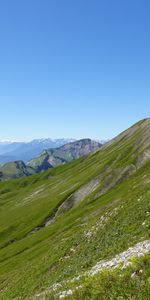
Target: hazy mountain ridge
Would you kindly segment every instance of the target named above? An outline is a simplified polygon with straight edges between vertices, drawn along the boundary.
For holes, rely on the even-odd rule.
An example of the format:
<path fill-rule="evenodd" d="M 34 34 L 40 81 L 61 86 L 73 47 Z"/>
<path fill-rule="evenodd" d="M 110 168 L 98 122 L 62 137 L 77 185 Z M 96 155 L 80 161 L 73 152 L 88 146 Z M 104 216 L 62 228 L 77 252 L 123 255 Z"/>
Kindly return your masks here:
<path fill-rule="evenodd" d="M 19 178 L 24 176 L 28 176 L 57 166 L 69 162 L 82 156 L 84 156 L 97 149 L 102 146 L 100 143 L 93 141 L 89 139 L 82 139 L 82 140 L 71 142 L 64 145 L 60 147 L 55 149 L 55 148 L 48 149 L 43 151 L 40 156 L 37 157 L 25 164 L 22 160 L 12 161 L 0 166 L 0 180 L 4 180 L 14 178 Z M 38 143 L 38 141 L 33 141 L 32 144 Z M 60 141 L 56 143 L 60 143 Z M 47 141 L 46 144 L 47 146 Z"/>
<path fill-rule="evenodd" d="M 54 148 L 59 147 L 67 143 L 75 141 L 74 139 L 54 139 L 49 138 L 45 139 L 36 139 L 29 142 L 22 142 L 4 141 L 0 141 L 0 163 L 10 162 L 10 161 L 14 160 L 14 161 L 18 160 L 22 160 L 26 162 L 31 159 L 40 154 L 41 151 L 48 148 Z"/>
<path fill-rule="evenodd" d="M 66 163 L 78 158 L 82 156 L 88 155 L 89 153 L 94 151 L 101 147 L 103 145 L 98 142 L 87 139 L 82 139 L 72 143 L 68 143 L 58 148 L 54 149 L 48 149 L 43 151 L 40 156 L 30 161 L 27 165 L 33 168 L 38 171 L 45 170 L 49 169 L 49 168 L 58 166 L 58 165 Z"/>

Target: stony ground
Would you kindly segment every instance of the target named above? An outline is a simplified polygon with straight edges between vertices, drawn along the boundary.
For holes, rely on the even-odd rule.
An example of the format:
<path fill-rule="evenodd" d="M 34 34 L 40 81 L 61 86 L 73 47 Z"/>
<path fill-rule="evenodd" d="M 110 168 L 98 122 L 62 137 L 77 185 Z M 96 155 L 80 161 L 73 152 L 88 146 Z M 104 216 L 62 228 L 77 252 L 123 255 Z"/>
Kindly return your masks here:
<path fill-rule="evenodd" d="M 117 255 L 113 258 L 109 260 L 102 260 L 98 262 L 97 263 L 91 270 L 86 272 L 79 276 L 72 279 L 71 282 L 78 282 L 79 279 L 84 276 L 93 276 L 105 269 L 114 269 L 117 267 L 121 266 L 122 270 L 133 263 L 130 261 L 135 257 L 140 257 L 145 255 L 145 254 L 150 252 L 150 240 L 146 240 L 137 244 L 133 247 L 131 247 L 127 250 Z M 36 295 L 35 298 L 36 299 L 44 300 L 48 293 L 53 290 L 57 295 L 58 299 L 61 299 L 66 298 L 74 293 L 74 290 L 69 289 L 69 290 L 62 291 L 58 293 L 58 290 L 63 286 L 59 283 L 60 284 L 55 283 L 49 290 L 46 290 L 46 291 Z M 82 286 L 77 285 L 76 289 L 80 289 Z M 132 276 L 136 275 L 133 272 Z"/>

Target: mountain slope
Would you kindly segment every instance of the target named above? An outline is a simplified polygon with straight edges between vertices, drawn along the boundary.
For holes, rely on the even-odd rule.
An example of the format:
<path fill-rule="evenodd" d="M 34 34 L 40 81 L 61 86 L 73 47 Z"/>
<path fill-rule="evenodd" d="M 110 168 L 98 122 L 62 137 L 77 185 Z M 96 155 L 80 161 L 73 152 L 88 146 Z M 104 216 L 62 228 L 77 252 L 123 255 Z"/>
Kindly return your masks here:
<path fill-rule="evenodd" d="M 34 169 L 29 166 L 26 166 L 24 162 L 22 161 L 15 161 L 6 163 L 2 166 L 0 166 L 0 180 L 5 180 L 19 178 L 24 176 L 28 176 L 36 173 Z"/>
<path fill-rule="evenodd" d="M 149 239 L 150 205 L 150 119 L 146 119 L 139 122 L 89 156 L 80 158 L 65 165 L 26 178 L 0 183 L 0 275 L 2 299 L 38 299 L 36 295 L 48 289 L 55 283 L 60 283 L 65 286 L 73 278 L 88 271 L 102 259 L 109 260 L 130 247 L 142 241 Z M 39 299 L 55 299 L 48 295 Z"/>
<path fill-rule="evenodd" d="M 55 167 L 61 164 L 63 164 L 69 162 L 82 156 L 84 156 L 96 150 L 102 146 L 103 145 L 95 141 L 93 141 L 89 139 L 84 139 L 77 141 L 69 143 L 68 143 L 58 148 L 54 149 L 48 149 L 43 151 L 40 156 L 35 158 L 29 162 L 28 161 L 28 166 L 34 168 L 37 172 L 42 170 L 46 170 L 52 167 Z"/>

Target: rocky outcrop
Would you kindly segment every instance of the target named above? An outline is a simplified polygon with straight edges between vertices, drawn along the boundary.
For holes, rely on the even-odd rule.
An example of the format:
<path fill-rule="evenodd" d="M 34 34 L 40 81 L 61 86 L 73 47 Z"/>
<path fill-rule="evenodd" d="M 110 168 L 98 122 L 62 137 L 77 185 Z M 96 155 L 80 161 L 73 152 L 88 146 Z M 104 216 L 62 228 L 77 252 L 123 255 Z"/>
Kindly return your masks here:
<path fill-rule="evenodd" d="M 105 268 L 115 268 L 119 266 L 122 262 L 122 269 L 128 266 L 132 257 L 138 257 L 142 256 L 147 253 L 150 252 L 150 240 L 146 240 L 144 241 L 139 243 L 125 251 L 117 255 L 113 258 L 111 260 L 107 260 L 99 261 L 90 271 L 85 274 L 90 275 L 94 275 L 96 274 Z"/>
<path fill-rule="evenodd" d="M 118 254 L 113 258 L 109 260 L 102 260 L 96 263 L 96 264 L 91 270 L 79 275 L 78 277 L 73 278 L 69 283 L 74 282 L 78 283 L 78 282 L 81 278 L 82 277 L 89 276 L 93 276 L 97 274 L 105 269 L 114 269 L 120 266 L 121 270 L 122 270 L 132 264 L 131 260 L 132 258 L 144 256 L 145 254 L 150 252 L 150 240 L 146 240 L 138 243 L 134 246 L 129 248 L 125 251 L 119 254 Z M 48 293 L 52 291 L 56 292 L 57 298 L 58 299 L 64 299 L 72 295 L 75 291 L 76 290 L 82 288 L 82 286 L 78 286 L 78 284 L 74 290 L 71 289 L 59 292 L 59 289 L 63 288 L 61 283 L 56 283 L 48 289 L 41 293 L 36 295 L 34 299 L 45 300 L 48 295 Z M 134 276 L 134 273 L 131 275 Z"/>

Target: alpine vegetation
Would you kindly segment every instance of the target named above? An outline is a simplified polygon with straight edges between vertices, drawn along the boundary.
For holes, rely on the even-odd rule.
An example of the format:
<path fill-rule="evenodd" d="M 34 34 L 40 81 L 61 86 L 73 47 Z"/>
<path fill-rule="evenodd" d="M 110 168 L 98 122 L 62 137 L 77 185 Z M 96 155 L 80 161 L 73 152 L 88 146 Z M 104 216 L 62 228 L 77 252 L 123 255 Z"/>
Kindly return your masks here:
<path fill-rule="evenodd" d="M 19 299 L 84 299 L 94 300 L 117 299 L 149 299 L 150 290 L 149 286 L 150 270 L 149 262 L 150 238 L 150 118 L 140 121 L 104 145 L 85 155 L 69 158 L 70 162 L 64 164 L 39 173 L 13 180 L 7 180 L 0 182 L 0 296 L 2 300 Z M 68 156 L 68 152 L 63 151 L 63 159 Z M 20 163 L 21 171 L 25 172 L 24 165 Z M 52 149 L 44 155 L 52 155 Z M 55 158 L 59 152 L 54 150 Z M 30 163 L 27 168 L 32 168 Z"/>

